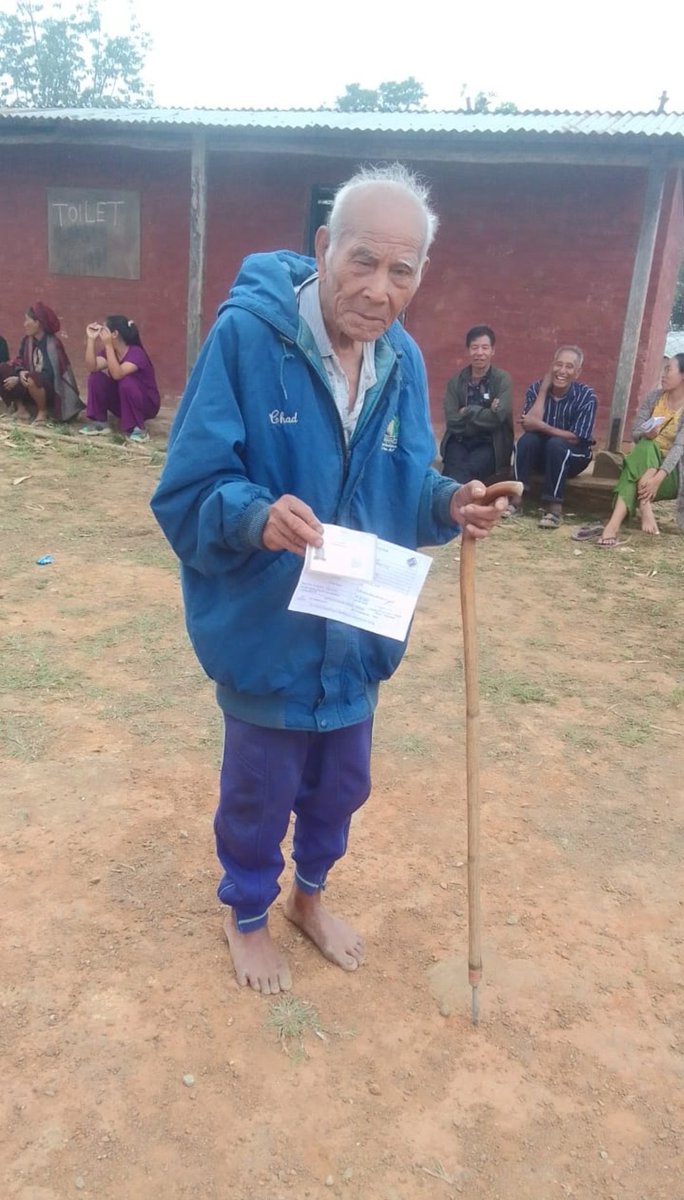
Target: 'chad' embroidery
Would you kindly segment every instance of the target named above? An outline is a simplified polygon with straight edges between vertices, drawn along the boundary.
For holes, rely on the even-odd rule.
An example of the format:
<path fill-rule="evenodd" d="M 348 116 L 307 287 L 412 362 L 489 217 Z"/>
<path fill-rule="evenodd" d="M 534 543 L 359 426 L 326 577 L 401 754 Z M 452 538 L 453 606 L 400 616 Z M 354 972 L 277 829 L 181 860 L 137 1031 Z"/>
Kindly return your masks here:
<path fill-rule="evenodd" d="M 288 415 L 281 410 L 272 410 L 269 414 L 269 420 L 271 424 L 275 425 L 294 424 L 298 424 L 298 414 L 296 411 L 293 415 Z"/>

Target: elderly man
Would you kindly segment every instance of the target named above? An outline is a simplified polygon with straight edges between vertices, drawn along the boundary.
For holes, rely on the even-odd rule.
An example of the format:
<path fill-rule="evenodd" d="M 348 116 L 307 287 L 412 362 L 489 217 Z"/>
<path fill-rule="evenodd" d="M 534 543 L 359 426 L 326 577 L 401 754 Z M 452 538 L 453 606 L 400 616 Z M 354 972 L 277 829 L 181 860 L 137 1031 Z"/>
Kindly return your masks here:
<path fill-rule="evenodd" d="M 444 403 L 446 428 L 441 447 L 444 474 L 460 482 L 488 479 L 498 473 L 509 472 L 513 443 L 512 400 L 512 380 L 509 373 L 493 365 L 496 337 L 492 327 L 478 324 L 467 331 L 465 343 L 471 363 L 448 381 Z"/>
<path fill-rule="evenodd" d="M 296 870 L 285 913 L 329 959 L 348 971 L 364 961 L 360 934 L 327 911 L 321 900 L 329 870 L 346 851 L 351 817 L 369 795 L 372 720 L 380 681 L 392 676 L 406 645 L 332 620 L 288 610 L 306 546 L 321 546 L 321 522 L 367 531 L 408 547 L 449 541 L 463 527 L 478 538 L 488 533 L 506 502 L 483 507 L 481 483 L 459 487 L 431 469 L 434 444 L 429 421 L 425 370 L 420 353 L 398 320 L 415 294 L 428 265 L 427 252 L 437 225 L 425 191 L 408 171 L 398 166 L 359 173 L 338 191 L 327 226 L 317 230 L 315 261 L 287 251 L 250 256 L 245 262 L 194 369 L 173 428 L 166 464 L 152 509 L 180 559 L 188 629 L 201 664 L 214 681 L 225 720 L 225 741 L 215 833 L 223 875 L 217 895 L 231 910 L 224 927 L 238 983 L 270 995 L 292 985 L 287 963 L 268 933 L 268 911 L 279 892 L 283 841 L 294 811 L 293 856 Z"/>
<path fill-rule="evenodd" d="M 592 437 L 597 407 L 597 398 L 592 388 L 577 380 L 585 358 L 583 352 L 578 346 L 562 345 L 556 350 L 551 366 L 543 379 L 530 385 L 526 394 L 521 421 L 524 432 L 515 445 L 513 461 L 515 478 L 527 489 L 532 471 L 538 471 L 543 475 L 542 494 L 543 514 L 539 522 L 540 529 L 556 529 L 561 525 L 565 482 L 585 470 L 592 458 Z M 506 515 L 515 516 L 521 512 L 522 499 L 511 501 Z"/>

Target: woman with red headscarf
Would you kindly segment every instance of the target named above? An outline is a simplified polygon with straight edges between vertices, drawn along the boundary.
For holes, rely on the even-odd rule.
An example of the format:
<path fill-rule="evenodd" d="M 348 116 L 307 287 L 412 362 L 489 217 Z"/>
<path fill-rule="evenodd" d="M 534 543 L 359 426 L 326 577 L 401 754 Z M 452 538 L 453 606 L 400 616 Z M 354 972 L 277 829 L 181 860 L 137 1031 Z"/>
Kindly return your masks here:
<path fill-rule="evenodd" d="M 39 301 L 27 309 L 24 321 L 25 334 L 14 362 L 0 366 L 0 394 L 7 405 L 15 409 L 21 418 L 28 420 L 33 410 L 35 422 L 43 422 L 50 416 L 57 422 L 69 422 L 83 409 L 74 375 L 61 339 L 57 336 L 60 326 L 60 320 L 51 308 Z"/>

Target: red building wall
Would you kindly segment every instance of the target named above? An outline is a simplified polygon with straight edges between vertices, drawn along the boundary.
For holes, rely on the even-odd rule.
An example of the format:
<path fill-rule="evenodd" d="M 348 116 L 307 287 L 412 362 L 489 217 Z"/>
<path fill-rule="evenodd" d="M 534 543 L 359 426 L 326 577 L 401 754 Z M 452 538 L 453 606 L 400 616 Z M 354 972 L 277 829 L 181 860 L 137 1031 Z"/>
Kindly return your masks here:
<path fill-rule="evenodd" d="M 586 355 L 582 378 L 596 389 L 600 405 L 597 430 L 600 437 L 606 430 L 645 187 L 645 175 L 632 169 L 530 165 L 522 167 L 501 166 L 445 168 L 435 181 L 434 196 L 442 222 L 429 273 L 411 314 L 411 327 L 421 345 L 429 344 L 433 409 L 439 409 L 447 378 L 467 361 L 462 339 L 469 325 L 486 322 L 497 331 L 497 363 L 512 372 L 517 410 L 521 407 L 527 385 L 544 374 L 560 341 L 581 345 Z"/>
<path fill-rule="evenodd" d="M 65 344 L 79 381 L 84 381 L 83 356 L 86 324 L 112 313 L 122 313 L 135 320 L 157 369 L 161 390 L 175 396 L 183 386 L 185 374 L 188 249 L 188 154 L 181 153 L 145 154 L 109 146 L 79 148 L 34 146 L 3 147 L 3 170 L 6 174 L 0 189 L 0 235 L 2 239 L 2 288 L 0 292 L 0 328 L 14 352 L 22 333 L 22 321 L 26 306 L 41 298 L 58 312 L 66 335 Z M 48 270 L 47 188 L 60 186 L 139 190 L 141 197 L 141 279 L 137 280 L 51 275 Z"/>
<path fill-rule="evenodd" d="M 645 172 L 636 168 L 523 165 L 416 164 L 431 184 L 441 223 L 428 274 L 408 313 L 407 326 L 423 349 L 428 367 L 434 423 L 439 430 L 443 392 L 448 379 L 465 361 L 463 333 L 474 323 L 490 322 L 498 332 L 497 362 L 512 372 L 518 407 L 529 382 L 543 374 L 558 341 L 578 342 L 586 352 L 584 378 L 596 388 L 600 402 L 598 437 L 605 433 L 645 190 Z M 162 391 L 176 396 L 184 386 L 188 240 L 189 154 L 133 151 L 99 147 L 36 149 L 29 146 L 7 148 L 3 153 L 6 185 L 0 191 L 3 243 L 17 248 L 6 260 L 0 326 L 12 343 L 19 337 L 22 310 L 32 298 L 44 298 L 58 310 L 70 335 L 68 345 L 77 369 L 81 364 L 82 330 L 89 320 L 119 310 L 137 319 L 156 365 Z M 245 253 L 285 247 L 301 250 L 306 244 L 312 186 L 335 186 L 353 170 L 353 159 L 230 153 L 210 156 L 204 329 L 208 329 Z M 142 214 L 141 280 L 134 281 L 47 275 L 46 186 L 139 188 Z M 660 232 L 635 391 L 662 352 L 674 281 L 676 250 L 683 240 L 681 194 L 671 182 Z"/>

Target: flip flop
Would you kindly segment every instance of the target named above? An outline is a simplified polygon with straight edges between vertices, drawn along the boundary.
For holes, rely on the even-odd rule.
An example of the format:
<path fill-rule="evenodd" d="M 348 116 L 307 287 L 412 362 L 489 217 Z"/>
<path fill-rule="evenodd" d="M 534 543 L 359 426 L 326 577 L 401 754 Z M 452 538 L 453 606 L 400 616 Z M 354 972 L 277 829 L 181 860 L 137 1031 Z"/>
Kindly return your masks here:
<path fill-rule="evenodd" d="M 503 519 L 510 519 L 522 516 L 522 506 L 517 506 L 510 503 L 505 510 L 501 514 Z"/>
<path fill-rule="evenodd" d="M 581 541 L 594 539 L 602 535 L 604 526 L 599 523 L 595 524 L 583 526 L 575 530 L 571 535 L 572 540 Z"/>
<path fill-rule="evenodd" d="M 629 539 L 609 538 L 604 541 L 598 541 L 595 543 L 597 547 L 602 550 L 612 550 L 624 546 L 628 544 Z"/>

